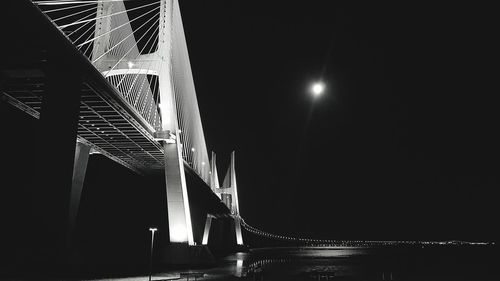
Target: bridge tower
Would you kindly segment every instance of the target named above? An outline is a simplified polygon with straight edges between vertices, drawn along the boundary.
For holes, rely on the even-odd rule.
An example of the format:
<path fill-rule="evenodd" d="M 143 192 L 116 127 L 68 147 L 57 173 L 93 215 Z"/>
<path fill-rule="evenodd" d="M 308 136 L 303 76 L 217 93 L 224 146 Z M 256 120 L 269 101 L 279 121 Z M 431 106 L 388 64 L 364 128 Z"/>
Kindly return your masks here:
<path fill-rule="evenodd" d="M 126 37 L 132 32 L 123 32 L 119 29 L 113 33 L 109 15 L 125 9 L 123 2 L 99 0 L 95 35 L 97 39 L 94 44 L 92 59 L 95 66 L 107 77 L 128 74 L 144 74 L 157 76 L 159 84 L 159 107 L 161 119 L 161 127 L 156 129 L 155 138 L 163 143 L 169 231 L 170 242 L 174 244 L 186 244 L 190 246 L 195 245 L 194 241 L 184 168 L 184 161 L 182 157 L 182 151 L 176 101 L 174 92 L 172 66 L 172 38 L 174 10 L 179 8 L 176 0 L 160 0 L 158 43 L 156 51 L 146 54 L 139 54 L 137 49 L 131 47 L 132 51 L 122 56 L 109 52 L 111 41 L 124 41 L 126 45 L 136 45 L 134 37 Z M 129 25 L 123 28 L 131 28 Z M 123 20 L 128 22 L 128 18 Z"/>
<path fill-rule="evenodd" d="M 230 210 L 233 217 L 235 221 L 235 228 L 236 240 L 238 245 L 243 245 L 243 241 L 241 229 L 241 219 L 239 211 L 239 202 L 238 197 L 236 177 L 235 168 L 235 153 L 234 150 L 231 154 L 230 166 L 229 166 L 225 176 L 222 189 L 220 189 L 221 195 L 222 200 Z"/>
<path fill-rule="evenodd" d="M 212 152 L 212 154 L 210 162 L 210 178 L 209 176 L 210 182 L 210 187 L 213 192 L 220 198 L 220 193 L 217 192 L 220 188 L 217 169 L 216 164 L 216 156 L 215 152 Z M 210 214 L 207 214 L 202 241 L 202 245 L 208 245 L 208 241 L 211 227 L 214 216 Z"/>
<path fill-rule="evenodd" d="M 123 2 L 99 0 L 96 18 L 95 42 L 92 56 L 92 60 L 97 69 L 107 77 L 118 75 L 139 74 L 153 75 L 158 77 L 159 99 L 158 107 L 160 112 L 161 126 L 155 129 L 155 138 L 163 143 L 167 204 L 169 234 L 170 244 L 184 249 L 188 246 L 195 245 L 193 234 L 184 167 L 183 150 L 180 136 L 181 132 L 178 117 L 178 109 L 180 105 L 176 103 L 173 72 L 173 45 L 174 19 L 175 15 L 180 21 L 179 6 L 177 0 L 161 0 L 160 5 L 157 50 L 146 54 L 140 54 L 137 48 L 132 47 L 136 44 L 133 36 L 127 36 L 131 31 L 120 31 L 132 27 L 126 26 L 113 32 L 109 15 L 125 9 Z M 122 55 L 109 52 L 111 41 L 119 42 L 123 40 L 125 45 L 129 45 L 132 52 Z M 128 21 L 127 14 L 123 13 L 123 22 Z"/>
<path fill-rule="evenodd" d="M 237 245 L 244 246 L 241 228 L 241 219 L 239 211 L 239 207 L 237 187 L 235 167 L 235 154 L 234 150 L 231 154 L 231 160 L 224 179 L 222 187 L 219 186 L 216 165 L 215 153 L 212 153 L 211 172 L 211 188 L 219 197 L 229 210 L 234 221 L 235 232 Z M 207 245 L 208 243 L 209 236 L 211 225 L 213 218 L 211 215 L 207 215 L 202 244 Z"/>
<path fill-rule="evenodd" d="M 131 85 L 127 93 L 121 93 L 123 98 L 130 102 L 129 96 L 137 96 L 132 106 L 137 109 L 135 103 L 146 100 L 154 106 L 142 106 L 155 109 L 149 111 L 149 117 L 152 111 L 159 110 L 160 123 L 150 124 L 154 139 L 162 143 L 164 155 L 164 170 L 166 186 L 166 199 L 170 245 L 165 256 L 175 256 L 177 261 L 183 258 L 189 259 L 190 246 L 195 246 L 184 164 L 189 164 L 205 182 L 209 182 L 209 163 L 189 60 L 178 0 L 159 0 L 159 6 L 151 6 L 152 12 L 159 8 L 158 19 L 158 34 L 156 40 L 156 48 L 147 52 L 139 50 L 130 21 L 126 12 L 124 1 L 98 0 L 91 61 L 96 68 L 110 81 L 121 81 L 115 86 L 120 92 L 124 84 Z M 157 79 L 144 79 L 140 88 L 136 80 L 139 75 L 146 75 Z M 139 95 L 130 94 L 131 91 L 140 91 Z M 122 77 L 133 76 L 136 78 L 127 80 Z"/>
<path fill-rule="evenodd" d="M 172 29 L 174 2 L 178 5 L 177 0 L 162 0 L 160 4 L 160 14 L 159 35 L 158 50 L 152 55 L 161 60 L 159 71 L 160 105 L 159 103 L 161 118 L 161 133 L 167 137 L 164 141 L 165 173 L 169 230 L 170 238 L 170 243 L 181 243 L 190 245 L 194 245 L 194 241 L 184 168 L 180 138 L 180 133 L 172 81 Z"/>

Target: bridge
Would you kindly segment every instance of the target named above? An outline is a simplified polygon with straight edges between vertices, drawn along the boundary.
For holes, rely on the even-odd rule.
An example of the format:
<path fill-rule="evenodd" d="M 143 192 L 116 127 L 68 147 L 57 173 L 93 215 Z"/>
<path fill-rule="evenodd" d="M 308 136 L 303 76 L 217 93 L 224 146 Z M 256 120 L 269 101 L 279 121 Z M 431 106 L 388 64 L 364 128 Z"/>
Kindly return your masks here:
<path fill-rule="evenodd" d="M 192 249 L 208 245 L 214 220 L 221 218 L 232 220 L 231 231 L 237 250 L 245 244 L 243 230 L 259 239 L 277 241 L 285 245 L 359 246 L 406 244 L 422 244 L 415 241 L 349 241 L 300 238 L 266 232 L 247 224 L 240 215 L 234 151 L 222 184 L 219 180 L 215 153 L 208 154 L 203 131 L 178 0 L 51 0 L 41 1 L 13 0 L 2 11 L 2 27 L 2 34 L 7 50 L 1 66 L 1 99 L 40 121 L 36 135 L 36 177 L 41 202 L 50 197 L 55 204 L 48 206 L 40 203 L 41 216 L 51 227 L 40 234 L 47 248 L 56 248 L 64 252 L 72 243 L 89 154 L 96 153 L 101 154 L 136 173 L 147 176 L 160 173 L 164 175 L 170 246 L 167 252 L 177 260 L 192 261 Z M 201 234 L 194 231 L 188 190 L 197 189 L 204 203 L 206 216 Z M 194 186 L 188 185 L 187 174 L 203 184 Z"/>
<path fill-rule="evenodd" d="M 99 153 L 142 176 L 164 173 L 168 216 L 170 250 L 177 256 L 189 256 L 189 246 L 208 244 L 212 220 L 222 217 L 234 220 L 234 233 L 237 245 L 243 246 L 238 201 L 234 151 L 231 156 L 231 163 L 221 185 L 217 173 L 215 152 L 209 160 L 199 111 L 179 5 L 176 0 L 147 1 L 98 0 L 80 1 L 56 1 L 12 1 L 4 11 L 26 15 L 24 19 L 14 18 L 5 24 L 14 25 L 2 34 L 8 43 L 8 56 L 2 65 L 2 99 L 40 121 L 40 129 L 37 136 L 37 177 L 40 187 L 54 186 L 39 196 L 57 198 L 57 204 L 43 209 L 45 220 L 50 220 L 55 229 L 50 234 L 70 247 L 76 222 L 89 154 Z M 194 234 L 187 188 L 201 188 L 207 213 L 203 235 Z M 201 187 L 188 187 L 186 177 L 188 172 L 206 185 Z"/>

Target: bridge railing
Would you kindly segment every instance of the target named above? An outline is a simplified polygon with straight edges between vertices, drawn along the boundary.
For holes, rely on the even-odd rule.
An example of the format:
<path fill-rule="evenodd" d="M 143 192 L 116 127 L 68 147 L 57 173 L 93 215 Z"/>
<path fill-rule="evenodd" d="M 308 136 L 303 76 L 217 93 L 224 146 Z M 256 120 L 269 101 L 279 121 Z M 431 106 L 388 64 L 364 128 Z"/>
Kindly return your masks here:
<path fill-rule="evenodd" d="M 243 218 L 241 218 L 241 226 L 247 231 L 255 235 L 268 239 L 278 241 L 287 242 L 288 244 L 308 246 L 335 247 L 369 247 L 392 246 L 417 246 L 440 245 L 494 245 L 494 243 L 484 242 L 479 242 L 459 241 L 455 240 L 449 241 L 429 241 L 407 240 L 348 240 L 326 239 L 301 238 L 288 235 L 283 235 L 266 232 L 247 224 Z"/>

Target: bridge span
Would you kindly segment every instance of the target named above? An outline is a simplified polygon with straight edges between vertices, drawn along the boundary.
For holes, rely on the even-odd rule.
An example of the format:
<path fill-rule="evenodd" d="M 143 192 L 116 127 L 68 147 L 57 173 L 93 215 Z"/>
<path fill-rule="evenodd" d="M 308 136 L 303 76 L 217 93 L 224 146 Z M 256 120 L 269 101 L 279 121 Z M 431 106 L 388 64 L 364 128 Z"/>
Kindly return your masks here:
<path fill-rule="evenodd" d="M 3 101 L 37 119 L 37 129 L 19 137 L 32 139 L 28 149 L 33 151 L 28 160 L 33 206 L 39 221 L 28 236 L 38 248 L 36 262 L 44 261 L 55 266 L 68 263 L 74 240 L 74 235 L 89 155 L 96 152 L 145 177 L 161 175 L 166 196 L 163 200 L 167 214 L 169 243 L 163 249 L 165 261 L 187 263 L 211 258 L 207 247 L 216 232 L 232 244 L 234 250 L 243 250 L 246 238 L 250 236 L 278 241 L 284 245 L 316 245 L 340 247 L 368 247 L 405 244 L 420 246 L 439 242 L 397 241 L 355 241 L 300 238 L 265 232 L 246 223 L 240 216 L 234 151 L 222 184 L 219 180 L 215 153 L 208 154 L 196 94 L 178 0 L 48 0 L 44 1 L 10 0 L 0 11 L 3 57 L 0 66 L 0 94 Z M 222 222 L 229 223 L 224 234 L 213 231 L 213 226 Z"/>
<path fill-rule="evenodd" d="M 1 92 L 2 100 L 39 120 L 37 132 L 31 132 L 34 143 L 33 176 L 40 217 L 46 228 L 36 230 L 41 251 L 63 262 L 66 254 L 71 248 L 89 154 L 99 153 L 142 176 L 164 174 L 170 245 L 165 249 L 167 258 L 175 255 L 175 261 L 188 262 L 192 260 L 190 247 L 208 244 L 211 224 L 215 218 L 233 219 L 232 235 L 237 245 L 243 245 L 237 194 L 234 153 L 223 184 L 219 185 L 214 152 L 210 159 L 207 151 L 183 29 L 179 5 L 176 0 L 147 1 L 98 0 L 94 1 L 39 1 L 17 0 L 8 2 L 7 9 L 2 9 L 2 36 L 6 55 L 1 66 Z M 189 194 L 194 192 L 200 196 L 206 217 L 202 228 L 193 226 Z M 193 229 L 202 229 L 204 233 L 193 233 Z M 186 182 L 198 182 L 190 187 Z"/>

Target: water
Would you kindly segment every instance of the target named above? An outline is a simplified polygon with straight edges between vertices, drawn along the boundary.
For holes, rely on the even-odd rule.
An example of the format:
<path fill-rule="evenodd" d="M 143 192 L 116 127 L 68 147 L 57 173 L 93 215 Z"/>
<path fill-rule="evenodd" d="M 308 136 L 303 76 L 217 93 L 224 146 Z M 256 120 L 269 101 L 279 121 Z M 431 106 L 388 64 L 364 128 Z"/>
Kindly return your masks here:
<path fill-rule="evenodd" d="M 365 249 L 367 248 L 280 248 L 257 249 L 247 253 L 238 253 L 227 257 L 219 261 L 218 266 L 212 268 L 170 271 L 155 274 L 154 280 L 169 279 L 194 280 L 359 280 L 498 280 L 497 267 L 494 249 L 490 246 L 473 247 L 453 246 L 449 247 Z"/>
<path fill-rule="evenodd" d="M 416 247 L 366 248 L 347 248 L 307 247 L 254 249 L 247 253 L 237 253 L 226 257 L 219 260 L 216 266 L 207 268 L 173 269 L 154 273 L 152 280 L 231 280 L 272 281 L 353 280 L 413 280 L 438 281 L 453 280 L 474 281 L 499 280 L 497 251 L 495 247 L 491 246 L 440 246 Z M 120 278 L 92 279 L 93 281 L 124 280 L 148 280 L 149 276 L 142 275 Z"/>

